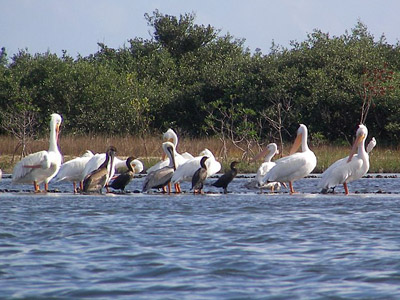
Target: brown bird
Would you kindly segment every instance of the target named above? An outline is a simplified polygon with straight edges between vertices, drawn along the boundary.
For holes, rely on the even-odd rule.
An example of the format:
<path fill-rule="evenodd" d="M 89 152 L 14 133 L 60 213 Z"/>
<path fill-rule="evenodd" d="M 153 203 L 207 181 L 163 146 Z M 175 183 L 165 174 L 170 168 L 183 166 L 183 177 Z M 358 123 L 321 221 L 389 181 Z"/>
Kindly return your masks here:
<path fill-rule="evenodd" d="M 117 150 L 114 146 L 110 146 L 107 151 L 105 161 L 95 170 L 88 174 L 85 178 L 83 182 L 83 193 L 101 193 L 103 188 L 109 180 L 111 176 L 112 168 L 115 155 Z"/>
<path fill-rule="evenodd" d="M 143 184 L 142 192 L 146 192 L 153 188 L 159 189 L 157 188 L 163 188 L 168 185 L 169 194 L 171 190 L 170 184 L 171 180 L 173 174 L 176 169 L 175 158 L 175 147 L 173 143 L 169 142 L 165 142 L 161 145 L 165 153 L 169 158 L 169 165 L 157 170 L 150 172 L 146 177 Z"/>
<path fill-rule="evenodd" d="M 237 161 L 233 161 L 230 165 L 230 170 L 226 171 L 217 181 L 212 184 L 213 186 L 218 187 L 222 187 L 224 190 L 224 194 L 228 193 L 227 192 L 227 187 L 231 181 L 235 178 L 237 174 L 237 170 L 235 167 L 238 163 Z"/>
<path fill-rule="evenodd" d="M 114 189 L 120 190 L 124 191 L 125 188 L 130 182 L 134 177 L 135 171 L 134 166 L 135 168 L 135 163 L 133 162 L 135 158 L 131 156 L 126 160 L 126 165 L 128 169 L 128 171 L 124 172 L 114 179 L 110 186 Z"/>
<path fill-rule="evenodd" d="M 203 193 L 202 189 L 205 181 L 207 177 L 207 165 L 206 167 L 205 162 L 208 158 L 207 156 L 203 156 L 200 161 L 200 168 L 196 170 L 192 177 L 192 188 L 191 188 L 194 192 L 194 194 L 199 193 Z"/>

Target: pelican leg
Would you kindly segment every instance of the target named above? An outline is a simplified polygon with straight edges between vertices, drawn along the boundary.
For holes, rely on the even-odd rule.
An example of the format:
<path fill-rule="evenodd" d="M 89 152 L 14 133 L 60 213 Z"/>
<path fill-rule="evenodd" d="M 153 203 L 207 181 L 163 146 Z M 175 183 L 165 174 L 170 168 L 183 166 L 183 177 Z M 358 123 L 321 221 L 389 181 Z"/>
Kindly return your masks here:
<path fill-rule="evenodd" d="M 77 193 L 76 184 L 75 180 L 74 182 L 73 180 L 73 187 L 74 193 Z"/>
<path fill-rule="evenodd" d="M 343 183 L 343 184 L 345 192 L 345 195 L 348 195 L 349 193 L 348 187 L 346 182 Z"/>
<path fill-rule="evenodd" d="M 34 191 L 35 193 L 39 193 L 40 191 L 39 186 L 36 181 L 33 182 L 34 186 Z"/>
<path fill-rule="evenodd" d="M 170 194 L 172 189 L 172 185 L 171 182 L 168 182 L 168 194 Z"/>
<path fill-rule="evenodd" d="M 167 193 L 167 187 L 165 186 L 162 187 L 162 192 L 165 193 Z"/>
<path fill-rule="evenodd" d="M 49 188 L 48 187 L 48 183 L 46 183 L 45 182 L 44 187 L 45 192 L 48 192 Z"/>
<path fill-rule="evenodd" d="M 293 188 L 293 185 L 291 181 L 289 181 L 290 194 L 294 194 L 295 192 Z"/>
<path fill-rule="evenodd" d="M 81 192 L 83 191 L 83 181 L 80 181 L 79 183 L 79 187 Z"/>
<path fill-rule="evenodd" d="M 174 186 L 176 194 L 177 193 L 181 193 L 180 183 L 179 185 L 179 183 L 175 183 Z"/>

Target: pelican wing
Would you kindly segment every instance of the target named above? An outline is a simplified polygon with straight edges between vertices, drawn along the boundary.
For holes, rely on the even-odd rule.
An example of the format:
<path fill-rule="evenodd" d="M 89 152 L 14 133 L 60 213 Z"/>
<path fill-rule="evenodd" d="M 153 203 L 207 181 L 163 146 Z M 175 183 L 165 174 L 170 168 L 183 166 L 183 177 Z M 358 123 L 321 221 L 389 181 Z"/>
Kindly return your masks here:
<path fill-rule="evenodd" d="M 13 183 L 32 183 L 35 179 L 35 175 L 41 170 L 46 169 L 50 167 L 50 159 L 47 151 L 38 151 L 40 152 L 33 153 L 25 157 L 20 161 L 16 164 L 13 170 L 12 179 Z"/>
<path fill-rule="evenodd" d="M 173 168 L 167 167 L 166 167 L 159 170 L 149 173 L 146 177 L 143 184 L 143 188 L 142 191 L 145 192 L 152 188 L 161 188 L 166 185 L 168 184 L 172 177 L 174 172 Z"/>
<path fill-rule="evenodd" d="M 334 187 L 345 182 L 349 182 L 361 178 L 365 173 L 361 170 L 365 169 L 363 167 L 364 163 L 362 159 L 358 158 L 358 155 L 355 155 L 350 162 L 347 162 L 348 156 L 339 160 L 334 163 L 327 169 L 323 173 L 320 181 L 318 187 L 322 189 L 326 189 Z"/>
<path fill-rule="evenodd" d="M 74 159 L 68 161 L 61 165 L 61 167 L 59 171 L 54 179 L 55 182 L 64 181 L 79 181 L 81 177 L 81 175 L 87 163 L 91 158 L 92 157 L 88 155 L 84 155 L 84 156 L 74 158 Z"/>
<path fill-rule="evenodd" d="M 287 182 L 302 178 L 308 175 L 315 168 L 316 164 L 316 157 L 312 151 L 301 152 L 295 153 L 291 155 L 280 159 L 276 161 L 276 165 L 263 177 L 263 182 L 269 181 L 268 182 L 274 181 L 281 182 Z"/>
<path fill-rule="evenodd" d="M 189 181 L 191 180 L 193 175 L 200 167 L 200 163 L 201 157 L 199 156 L 187 161 L 184 163 L 178 166 L 178 167 L 174 173 L 171 180 L 173 184 L 183 181 Z"/>
<path fill-rule="evenodd" d="M 262 181 L 265 175 L 266 174 L 277 164 L 274 162 L 265 162 L 261 164 L 257 171 L 256 177 L 255 177 L 257 182 L 261 185 L 262 185 Z"/>
<path fill-rule="evenodd" d="M 100 192 L 101 190 L 105 185 L 107 181 L 108 177 L 108 173 L 107 168 L 103 168 L 95 170 L 93 172 L 86 176 L 83 182 L 83 191 L 86 192 Z"/>

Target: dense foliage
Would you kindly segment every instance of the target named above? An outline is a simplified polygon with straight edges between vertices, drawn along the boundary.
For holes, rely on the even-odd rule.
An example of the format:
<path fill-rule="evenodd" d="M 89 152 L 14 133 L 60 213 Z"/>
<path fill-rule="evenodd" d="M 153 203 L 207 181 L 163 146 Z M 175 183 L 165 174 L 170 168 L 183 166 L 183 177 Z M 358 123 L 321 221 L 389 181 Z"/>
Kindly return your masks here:
<path fill-rule="evenodd" d="M 299 123 L 307 124 L 314 142 L 350 140 L 360 122 L 363 104 L 369 109 L 365 122 L 373 135 L 379 136 L 380 143 L 397 143 L 400 139 L 400 108 L 399 101 L 400 44 L 389 45 L 383 35 L 377 42 L 364 25 L 359 21 L 352 30 L 340 36 L 331 36 L 318 30 L 311 33 L 304 42 L 292 42 L 290 49 L 272 44 L 270 52 L 265 55 L 259 51 L 252 53 L 244 47 L 243 41 L 228 35 L 221 35 L 214 27 L 194 24 L 194 15 L 187 14 L 176 17 L 155 12 L 151 15 L 145 14 L 149 25 L 154 31 L 152 40 L 133 38 L 124 48 L 112 49 L 101 43 L 97 53 L 84 57 L 73 58 L 66 53 L 60 57 L 51 53 L 38 53 L 33 55 L 23 50 L 8 59 L 4 47 L 0 54 L 0 99 L 2 131 L 13 124 L 5 124 L 4 112 L 23 115 L 28 111 L 36 113 L 37 124 L 45 124 L 46 131 L 49 114 L 56 111 L 64 116 L 64 133 L 76 134 L 95 133 L 118 134 L 144 134 L 172 127 L 180 133 L 194 137 L 208 134 L 226 137 L 230 140 L 240 142 L 256 139 L 276 140 L 289 138 L 295 131 Z"/>

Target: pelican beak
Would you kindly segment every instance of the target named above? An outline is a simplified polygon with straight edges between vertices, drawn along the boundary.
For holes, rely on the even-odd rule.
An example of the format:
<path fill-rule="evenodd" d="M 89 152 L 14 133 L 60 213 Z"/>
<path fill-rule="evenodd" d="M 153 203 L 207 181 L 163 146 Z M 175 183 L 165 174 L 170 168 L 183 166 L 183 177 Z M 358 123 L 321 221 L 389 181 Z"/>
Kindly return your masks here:
<path fill-rule="evenodd" d="M 353 144 L 350 154 L 349 155 L 349 159 L 348 157 L 347 163 L 351 161 L 352 159 L 352 158 L 357 151 L 358 145 L 364 140 L 366 136 L 363 134 L 362 134 L 358 136 Z"/>
<path fill-rule="evenodd" d="M 60 129 L 60 124 L 56 124 L 56 129 L 55 127 L 56 135 L 56 139 L 58 142 Z"/>
<path fill-rule="evenodd" d="M 251 159 L 251 163 L 252 162 L 256 161 L 262 157 L 266 156 L 269 152 L 269 149 L 267 148 L 266 147 L 263 151 L 258 154 L 253 158 Z"/>
<path fill-rule="evenodd" d="M 290 151 L 289 155 L 291 155 L 295 153 L 296 153 L 299 148 L 301 144 L 302 138 L 302 133 L 298 134 L 296 138 Z"/>

